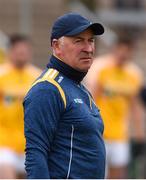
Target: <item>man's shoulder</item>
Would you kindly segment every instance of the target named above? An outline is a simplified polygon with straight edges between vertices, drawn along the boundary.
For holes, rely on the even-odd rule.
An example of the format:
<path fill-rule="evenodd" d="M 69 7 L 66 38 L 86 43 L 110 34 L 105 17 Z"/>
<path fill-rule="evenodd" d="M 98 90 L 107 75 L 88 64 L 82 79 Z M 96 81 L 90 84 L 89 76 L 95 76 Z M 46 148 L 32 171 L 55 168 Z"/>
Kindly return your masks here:
<path fill-rule="evenodd" d="M 12 68 L 10 64 L 11 63 L 6 62 L 0 65 L 0 77 L 2 77 L 8 74 Z"/>
<path fill-rule="evenodd" d="M 27 67 L 27 72 L 31 75 L 35 77 L 38 77 L 42 72 L 42 70 L 36 66 L 32 64 L 29 64 Z"/>
<path fill-rule="evenodd" d="M 57 96 L 58 93 L 59 95 L 57 88 L 52 84 L 46 81 L 41 81 L 37 83 L 30 88 L 24 99 L 24 101 L 28 100 L 29 101 L 37 101 L 37 99 L 44 99 L 44 97 L 49 98 L 52 96 L 53 93 L 53 97 Z"/>
<path fill-rule="evenodd" d="M 94 59 L 94 61 L 91 67 L 92 71 L 94 68 L 94 72 L 95 70 L 96 72 L 108 69 L 111 67 L 112 67 L 113 63 L 112 59 L 111 61 L 112 57 L 109 55 L 104 55 L 100 56 Z"/>
<path fill-rule="evenodd" d="M 50 98 L 51 94 L 52 94 L 57 97 L 60 97 L 60 94 L 64 102 L 64 104 L 66 104 L 66 100 L 64 91 L 61 85 L 57 82 L 56 78 L 60 77 L 59 76 L 59 72 L 57 70 L 50 68 L 51 69 L 46 69 L 41 75 L 33 84 L 29 91 L 28 91 L 27 95 L 25 99 L 27 98 L 31 98 L 31 99 L 36 97 L 39 96 L 44 96 L 48 95 Z"/>
<path fill-rule="evenodd" d="M 131 75 L 138 78 L 142 78 L 143 76 L 143 71 L 142 70 L 137 64 L 133 63 L 128 63 L 126 67 L 126 71 Z"/>
<path fill-rule="evenodd" d="M 88 77 L 91 77 L 91 79 L 98 77 L 99 75 L 100 74 L 107 71 L 111 68 L 113 63 L 112 62 L 110 59 L 112 58 L 108 55 L 103 55 L 101 56 L 100 56 L 94 59 L 93 64 L 92 64 L 90 69 L 89 70 L 87 74 Z"/>
<path fill-rule="evenodd" d="M 59 86 L 55 79 L 55 75 L 53 78 L 53 76 L 49 76 L 48 71 L 46 71 L 42 73 L 39 77 L 32 85 L 29 92 L 32 93 L 44 93 L 44 91 L 47 91 L 49 93 L 51 91 L 57 91 L 57 88 L 55 87 Z"/>

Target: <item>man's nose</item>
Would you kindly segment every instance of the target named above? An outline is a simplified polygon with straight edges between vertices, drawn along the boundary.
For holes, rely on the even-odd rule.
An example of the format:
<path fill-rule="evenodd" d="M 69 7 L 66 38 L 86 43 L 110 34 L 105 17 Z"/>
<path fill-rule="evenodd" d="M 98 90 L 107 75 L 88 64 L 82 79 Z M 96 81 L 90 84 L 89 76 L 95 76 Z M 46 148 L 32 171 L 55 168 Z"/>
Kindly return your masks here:
<path fill-rule="evenodd" d="M 84 51 L 89 52 L 89 53 L 93 52 L 93 45 L 90 43 L 86 43 L 84 47 Z"/>

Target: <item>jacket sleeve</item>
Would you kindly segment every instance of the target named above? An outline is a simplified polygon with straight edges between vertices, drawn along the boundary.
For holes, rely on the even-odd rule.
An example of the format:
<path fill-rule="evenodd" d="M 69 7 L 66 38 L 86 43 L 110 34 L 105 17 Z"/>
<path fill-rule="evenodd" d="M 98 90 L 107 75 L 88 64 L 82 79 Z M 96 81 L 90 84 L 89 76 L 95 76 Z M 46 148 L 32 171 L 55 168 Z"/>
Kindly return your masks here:
<path fill-rule="evenodd" d="M 24 126 L 25 130 L 26 146 L 26 150 L 25 148 L 26 154 L 25 167 L 27 174 L 27 178 L 34 179 L 40 178 L 38 179 L 50 178 L 50 176 L 48 164 L 48 157 L 51 147 L 51 145 L 57 129 L 58 123 L 60 119 L 61 114 L 64 110 L 64 107 L 62 99 L 58 89 L 51 84 L 46 89 L 46 87 L 43 83 L 39 83 L 36 87 L 32 88 L 26 97 L 23 104 L 24 106 Z"/>

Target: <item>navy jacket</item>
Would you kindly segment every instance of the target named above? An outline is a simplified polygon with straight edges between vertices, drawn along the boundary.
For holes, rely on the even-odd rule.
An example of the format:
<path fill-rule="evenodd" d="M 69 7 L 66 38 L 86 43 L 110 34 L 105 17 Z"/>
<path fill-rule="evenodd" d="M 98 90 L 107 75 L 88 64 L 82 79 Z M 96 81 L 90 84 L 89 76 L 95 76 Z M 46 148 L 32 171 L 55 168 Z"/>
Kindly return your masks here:
<path fill-rule="evenodd" d="M 53 55 L 47 68 L 40 77 L 34 84 L 28 93 L 24 100 L 25 126 L 26 148 L 26 159 L 25 163 L 28 178 L 46 178 L 61 179 L 70 178 L 81 179 L 104 178 L 105 168 L 105 149 L 102 137 L 104 127 L 103 126 L 103 122 L 100 116 L 98 108 L 95 105 L 92 98 L 87 90 L 80 82 L 86 74 L 76 71 L 56 58 Z"/>

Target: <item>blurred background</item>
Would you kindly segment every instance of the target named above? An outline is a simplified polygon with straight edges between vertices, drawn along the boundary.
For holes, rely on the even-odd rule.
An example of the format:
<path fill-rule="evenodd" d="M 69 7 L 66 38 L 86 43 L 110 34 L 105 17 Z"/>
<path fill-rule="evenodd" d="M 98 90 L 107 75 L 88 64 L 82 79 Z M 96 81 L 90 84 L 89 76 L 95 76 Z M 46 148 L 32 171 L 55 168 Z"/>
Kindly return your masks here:
<path fill-rule="evenodd" d="M 104 24 L 105 28 L 105 33 L 98 41 L 98 46 L 97 50 L 99 54 L 103 53 L 113 42 L 116 37 L 120 34 L 127 34 L 138 40 L 135 53 L 135 60 L 140 67 L 145 71 L 146 69 L 145 63 L 146 51 L 145 52 L 146 44 L 146 1 L 144 0 L 105 0 L 75 0 L 71 1 L 67 0 L 55 0 L 51 1 L 47 0 L 39 1 L 41 0 L 0 0 L 0 29 L 3 33 L 8 34 L 16 33 L 17 32 L 26 34 L 30 36 L 33 42 L 34 52 L 34 64 L 38 65 L 38 66 L 43 68 L 48 61 L 48 57 L 51 53 L 50 48 L 50 35 L 51 27 L 55 19 L 59 16 L 67 12 L 73 11 L 78 12 L 88 17 L 94 21 L 99 21 Z"/>
<path fill-rule="evenodd" d="M 126 36 L 130 37 L 135 40 L 135 46 L 133 58 L 134 62 L 140 67 L 144 75 L 144 85 L 146 82 L 146 0 L 78 0 L 52 0 L 54 1 L 46 0 L 0 0 L 0 63 L 5 62 L 5 56 L 7 52 L 8 45 L 9 39 L 9 35 L 17 33 L 22 34 L 29 36 L 32 42 L 33 50 L 33 59 L 32 61 L 34 65 L 44 70 L 46 64 L 47 64 L 51 55 L 50 37 L 51 29 L 53 23 L 57 17 L 65 13 L 74 11 L 79 13 L 87 17 L 93 21 L 97 21 L 102 23 L 105 28 L 105 33 L 97 39 L 96 44 L 96 55 L 100 55 L 105 54 L 114 43 L 116 39 L 120 36 Z M 127 178 L 146 178 L 146 158 L 145 151 L 144 146 L 137 146 L 140 148 L 140 152 L 137 157 L 137 150 L 134 155 L 137 158 L 133 158 L 130 164 Z M 144 92 L 142 97 L 145 98 L 145 92 Z"/>

